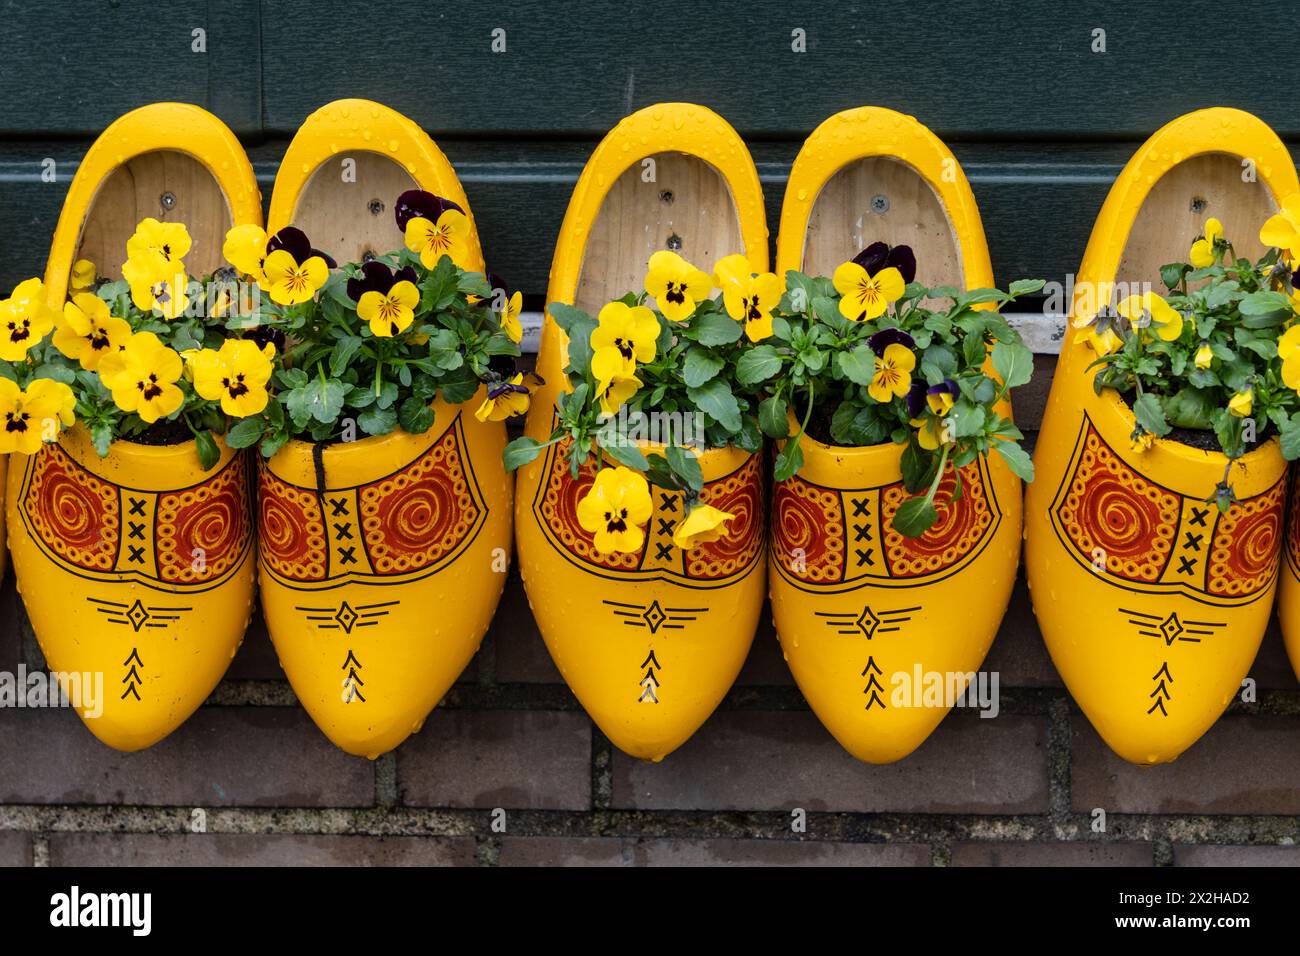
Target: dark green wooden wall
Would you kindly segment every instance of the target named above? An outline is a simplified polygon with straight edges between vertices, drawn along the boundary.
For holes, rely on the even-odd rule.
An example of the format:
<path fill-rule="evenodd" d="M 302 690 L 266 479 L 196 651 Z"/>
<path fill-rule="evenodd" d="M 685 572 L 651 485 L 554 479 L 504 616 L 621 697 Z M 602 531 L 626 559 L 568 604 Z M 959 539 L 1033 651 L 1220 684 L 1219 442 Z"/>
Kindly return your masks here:
<path fill-rule="evenodd" d="M 998 2 L 824 3 L 765 0 L 711 3 L 517 2 L 513 4 L 256 0 L 97 0 L 52 4 L 2 0 L 0 9 L 0 287 L 41 271 L 64 191 L 89 140 L 119 113 L 164 98 L 199 103 L 222 117 L 246 142 L 267 196 L 282 150 L 300 121 L 317 106 L 344 95 L 372 98 L 403 111 L 429 130 L 456 164 L 479 222 L 490 267 L 541 301 L 553 242 L 573 183 L 598 137 L 628 111 L 662 100 L 699 101 L 726 116 L 752 144 L 775 225 L 787 170 L 803 137 L 826 116 L 854 105 L 881 104 L 911 113 L 946 139 L 966 169 L 980 204 L 999 281 L 1030 275 L 1059 280 L 1076 268 L 1097 210 L 1119 168 L 1145 136 L 1181 112 L 1208 105 L 1234 105 L 1260 114 L 1290 143 L 1300 143 L 1300 110 L 1294 92 L 1295 3 L 1269 0 L 1239 8 L 1224 2 Z M 57 182 L 42 182 L 41 163 L 47 156 L 57 162 Z M 194 29 L 206 30 L 206 53 L 192 53 Z M 806 53 L 791 51 L 795 29 L 806 31 Z M 496 28 L 505 29 L 506 52 L 490 50 Z M 1105 52 L 1094 52 L 1096 30 L 1105 30 Z"/>

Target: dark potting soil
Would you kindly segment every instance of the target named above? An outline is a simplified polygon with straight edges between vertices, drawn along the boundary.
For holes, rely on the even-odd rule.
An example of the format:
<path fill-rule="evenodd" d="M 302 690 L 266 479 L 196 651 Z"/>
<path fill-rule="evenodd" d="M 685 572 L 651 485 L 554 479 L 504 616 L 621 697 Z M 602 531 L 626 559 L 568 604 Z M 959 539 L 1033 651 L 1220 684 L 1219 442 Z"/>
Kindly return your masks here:
<path fill-rule="evenodd" d="M 152 446 L 167 446 L 181 444 L 193 439 L 193 434 L 182 419 L 157 422 L 138 435 L 131 437 L 130 441 L 137 444 Z"/>

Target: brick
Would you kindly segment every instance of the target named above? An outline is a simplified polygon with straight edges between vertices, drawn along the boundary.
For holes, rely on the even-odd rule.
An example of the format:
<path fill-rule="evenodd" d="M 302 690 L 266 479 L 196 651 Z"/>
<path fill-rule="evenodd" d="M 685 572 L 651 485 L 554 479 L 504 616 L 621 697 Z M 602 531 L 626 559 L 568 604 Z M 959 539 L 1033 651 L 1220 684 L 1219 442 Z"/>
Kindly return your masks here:
<path fill-rule="evenodd" d="M 972 842 L 955 845 L 952 850 L 951 866 L 1003 867 L 1102 866 L 1149 867 L 1154 865 L 1153 847 L 1146 843 L 1054 842 L 1023 843 L 1001 842 Z"/>
<path fill-rule="evenodd" d="M 773 623 L 770 604 L 765 602 L 750 652 L 736 682 L 737 686 L 789 686 L 795 683 L 787 663 Z"/>
<path fill-rule="evenodd" d="M 301 709 L 264 707 L 203 707 L 166 740 L 142 752 L 124 754 L 111 749 L 93 737 L 72 710 L 0 710 L 0 802 L 46 804 L 123 804 L 183 806 L 365 806 L 374 804 L 373 766 L 365 759 L 349 756 L 329 743 Z"/>
<path fill-rule="evenodd" d="M 551 658 L 532 614 L 517 568 L 512 567 L 499 607 L 488 632 L 495 654 L 496 681 L 500 683 L 563 683 L 563 679 Z"/>
<path fill-rule="evenodd" d="M 50 837 L 50 866 L 386 866 L 470 866 L 476 863 L 476 847 L 472 837 L 377 837 L 354 835 L 242 834 L 209 834 L 69 833 Z"/>
<path fill-rule="evenodd" d="M 609 837 L 507 837 L 502 840 L 499 863 L 503 866 L 930 866 L 931 854 L 929 847 L 915 844 L 865 844 L 807 841 L 739 839 L 644 839 Z"/>
<path fill-rule="evenodd" d="M 1082 813 L 1099 806 L 1113 813 L 1300 814 L 1300 762 L 1295 761 L 1295 743 L 1300 737 L 1300 718 L 1275 716 L 1261 717 L 1240 715 L 1221 718 L 1207 734 L 1174 762 L 1144 769 L 1128 763 L 1111 751 L 1083 716 L 1077 714 L 1073 723 L 1072 770 L 1073 808 Z"/>
<path fill-rule="evenodd" d="M 1047 807 L 1046 726 L 1039 718 L 1006 716 L 990 720 L 968 717 L 948 718 L 922 747 L 908 758 L 886 767 L 859 763 L 839 746 L 810 712 L 728 712 L 715 714 L 682 748 L 656 765 L 616 753 L 613 763 L 613 805 L 618 808 L 752 810 L 803 808 L 814 811 L 869 811 L 963 812 L 1001 814 L 1044 812 Z"/>
<path fill-rule="evenodd" d="M 1174 845 L 1174 862 L 1176 866 L 1252 867 L 1263 866 L 1280 866 L 1293 867 L 1300 866 L 1300 846 L 1276 846 Z"/>
<path fill-rule="evenodd" d="M 285 675 L 279 663 L 278 656 L 272 643 L 260 610 L 256 610 L 253 615 L 243 641 L 226 675 L 230 679 L 253 680 L 285 680 Z"/>
<path fill-rule="evenodd" d="M 1014 587 L 1006 614 L 982 670 L 999 673 L 999 688 L 1028 687 L 1061 687 L 1062 682 L 1051 660 L 1032 609 L 1029 591 L 1022 569 Z"/>
<path fill-rule="evenodd" d="M 398 754 L 398 782 L 403 802 L 409 805 L 447 807 L 567 809 L 589 809 L 591 798 L 591 723 L 583 712 L 437 710 L 426 722 L 423 731 L 409 739 Z"/>
<path fill-rule="evenodd" d="M 1255 679 L 1258 689 L 1272 689 L 1295 690 L 1297 686 L 1297 677 L 1286 652 L 1278 620 L 1275 616 L 1270 619 L 1269 626 L 1265 634 L 1258 654 L 1249 672 L 1249 676 Z"/>
<path fill-rule="evenodd" d="M 0 831 L 0 867 L 29 867 L 33 865 L 33 849 L 30 835 L 24 832 L 12 831 Z"/>

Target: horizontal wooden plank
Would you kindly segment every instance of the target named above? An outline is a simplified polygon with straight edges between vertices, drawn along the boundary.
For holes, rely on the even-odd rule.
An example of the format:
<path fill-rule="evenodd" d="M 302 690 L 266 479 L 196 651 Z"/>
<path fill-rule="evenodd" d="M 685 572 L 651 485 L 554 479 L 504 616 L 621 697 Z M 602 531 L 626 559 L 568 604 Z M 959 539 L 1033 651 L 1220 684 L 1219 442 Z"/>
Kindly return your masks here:
<path fill-rule="evenodd" d="M 745 134 L 802 135 L 836 111 L 872 102 L 915 114 L 944 135 L 1002 137 L 1143 136 L 1187 109 L 1215 103 L 1252 109 L 1287 134 L 1300 134 L 1300 113 L 1284 93 L 1284 67 L 1294 56 L 1288 29 L 1294 11 L 1281 0 L 1251 5 L 1249 16 L 1234 16 L 1215 0 L 1183 0 L 1179 4 L 1045 1 L 963 4 L 929 0 L 883 6 L 798 0 L 639 5 L 603 0 L 559 4 L 541 0 L 432 6 L 419 0 L 392 0 L 362 25 L 351 3 L 314 3 L 310 17 L 296 4 L 266 3 L 263 10 L 265 122 L 269 132 L 289 133 L 316 107 L 337 97 L 364 96 L 389 104 L 439 133 L 486 135 L 523 132 L 599 135 L 634 108 L 662 101 L 694 101 L 715 108 Z M 796 52 L 797 31 L 802 31 L 807 52 Z"/>
<path fill-rule="evenodd" d="M 24 0 L 0 1 L 0 134 L 49 135 L 94 134 L 116 116 L 138 106 L 161 100 L 192 102 L 212 110 L 238 132 L 251 133 L 261 130 L 260 7 L 258 0 L 170 0 L 166 4 L 140 0 L 68 4 L 31 3 Z M 202 30 L 203 52 L 195 52 L 195 30 Z"/>

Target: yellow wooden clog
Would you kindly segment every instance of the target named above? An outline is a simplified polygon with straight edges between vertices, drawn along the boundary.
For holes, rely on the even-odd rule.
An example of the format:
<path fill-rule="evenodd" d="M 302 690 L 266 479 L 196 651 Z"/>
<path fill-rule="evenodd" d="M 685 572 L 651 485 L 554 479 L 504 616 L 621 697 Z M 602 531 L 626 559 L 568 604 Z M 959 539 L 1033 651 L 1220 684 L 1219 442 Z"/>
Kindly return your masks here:
<path fill-rule="evenodd" d="M 1096 395 L 1089 365 L 1096 357 L 1081 330 L 1069 327 L 1034 454 L 1036 477 L 1027 494 L 1027 571 L 1035 613 L 1055 665 L 1082 710 L 1113 750 L 1131 762 L 1146 765 L 1172 761 L 1211 727 L 1236 694 L 1260 646 L 1275 591 L 1286 488 L 1286 465 L 1274 439 L 1236 462 L 1230 477 L 1240 502 L 1223 515 L 1207 499 L 1225 473 L 1226 457 L 1160 438 L 1142 453 L 1131 448 L 1134 415 L 1114 391 Z M 1282 198 L 1297 190 L 1296 170 L 1284 144 L 1260 119 L 1234 109 L 1213 108 L 1186 114 L 1157 131 L 1134 155 L 1115 182 L 1096 221 L 1076 282 L 1070 318 L 1090 319 L 1103 304 L 1140 291 L 1139 282 L 1161 294 L 1160 265 L 1183 260 L 1207 217 L 1219 218 L 1238 255 L 1254 259 L 1264 252 L 1257 239 L 1260 226 Z"/>
<path fill-rule="evenodd" d="M 682 553 L 671 544 L 673 527 L 684 517 L 682 495 L 651 487 L 655 509 L 639 554 L 599 554 L 576 520 L 575 507 L 591 480 L 589 471 L 576 483 L 568 475 L 557 445 L 519 471 L 516 504 L 517 541 L 522 575 L 539 628 L 560 671 L 593 720 L 617 747 L 634 756 L 657 761 L 682 744 L 712 713 L 733 682 L 749 651 L 763 599 L 763 461 L 733 449 L 710 450 L 701 455 L 706 501 L 736 515 L 726 539 Z M 561 229 L 551 271 L 548 302 L 572 303 L 594 315 L 607 302 L 643 287 L 648 260 L 655 251 L 671 247 L 704 271 L 730 253 L 744 252 L 757 272 L 767 270 L 767 237 L 761 188 L 750 154 L 734 130 L 713 111 L 690 104 L 657 104 L 626 117 L 600 142 L 579 179 Z M 547 317 L 536 367 L 548 384 L 534 393 L 526 434 L 542 440 L 550 434 L 567 356 L 563 332 Z"/>
<path fill-rule="evenodd" d="M 904 497 L 899 463 L 902 445 L 843 449 L 803 438 L 804 464 L 797 475 L 775 487 L 769 581 L 776 629 L 796 681 L 815 713 L 843 746 L 860 760 L 884 764 L 906 757 L 926 739 L 953 705 L 946 689 L 979 668 L 999 627 L 1015 580 L 1021 528 L 1020 482 L 997 455 L 963 470 L 964 495 L 940 511 L 940 523 L 916 540 L 893 531 L 892 517 Z M 987 287 L 994 283 L 978 207 L 966 178 L 949 149 L 917 120 L 885 108 L 865 107 L 831 116 L 807 140 L 794 163 L 784 202 L 777 248 L 777 268 L 824 276 L 874 242 L 912 246 L 917 262 L 917 280 L 930 286 Z M 945 501 L 954 482 L 951 470 L 940 486 L 939 501 Z M 938 680 L 946 690 L 940 700 L 929 690 Z"/>
<path fill-rule="evenodd" d="M 394 434 L 323 446 L 293 440 L 261 467 L 259 489 L 260 579 L 263 611 L 280 661 L 299 699 L 325 734 L 346 752 L 373 758 L 395 747 L 418 728 L 472 658 L 495 611 L 505 580 L 511 540 L 511 485 L 503 468 L 504 423 L 478 421 L 473 414 L 483 394 L 462 406 L 435 402 L 435 423 L 425 435 Z M 281 164 L 270 206 L 269 232 L 293 224 L 339 261 L 359 261 L 365 252 L 386 253 L 403 245 L 391 208 L 400 193 L 418 187 L 457 203 L 474 223 L 464 191 L 447 158 L 415 123 L 382 105 L 362 100 L 340 100 L 315 111 L 299 129 Z M 484 267 L 475 231 L 463 267 L 476 272 Z"/>
<path fill-rule="evenodd" d="M 117 441 L 105 459 L 97 455 L 80 425 L 33 456 L 14 455 L 9 471 L 7 505 L 9 540 L 19 590 L 50 669 L 60 673 L 101 675 L 104 696 L 97 702 L 83 700 L 78 710 L 96 737 L 121 751 L 145 748 L 169 734 L 203 702 L 222 677 L 247 628 L 253 593 L 252 523 L 248 497 L 250 459 L 223 446 L 216 468 L 202 471 L 193 442 L 163 447 Z M 89 149 L 70 186 L 54 237 L 45 279 L 51 307 L 61 308 L 74 260 L 91 258 L 104 276 L 118 277 L 128 237 L 145 216 L 185 223 L 194 241 L 187 262 L 193 274 L 206 274 L 221 264 L 222 238 L 232 225 L 261 223 L 260 198 L 251 166 L 233 133 L 214 116 L 193 105 L 160 103 L 134 110 L 112 123 Z"/>

